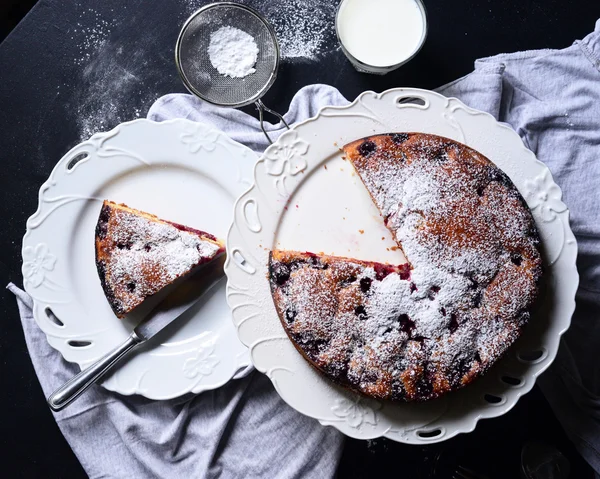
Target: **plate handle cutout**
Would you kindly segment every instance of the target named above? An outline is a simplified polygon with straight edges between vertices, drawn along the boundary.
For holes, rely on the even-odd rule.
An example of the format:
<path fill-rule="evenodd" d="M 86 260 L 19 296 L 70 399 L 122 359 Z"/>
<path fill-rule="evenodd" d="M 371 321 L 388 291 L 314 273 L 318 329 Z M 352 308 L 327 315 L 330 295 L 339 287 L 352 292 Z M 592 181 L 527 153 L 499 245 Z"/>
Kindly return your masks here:
<path fill-rule="evenodd" d="M 70 340 L 67 342 L 71 347 L 76 348 L 82 348 L 87 347 L 92 345 L 91 341 L 82 340 L 84 341 L 76 340 Z"/>
<path fill-rule="evenodd" d="M 502 382 L 509 385 L 514 386 L 518 386 L 522 385 L 523 381 L 519 378 L 518 378 L 511 376 L 505 375 L 501 377 Z"/>
<path fill-rule="evenodd" d="M 430 104 L 429 100 L 423 97 L 414 94 L 412 95 L 400 95 L 396 97 L 395 101 L 398 108 L 411 108 L 428 109 Z"/>
<path fill-rule="evenodd" d="M 46 307 L 44 311 L 48 319 L 55 325 L 59 327 L 64 327 L 64 323 L 55 315 L 50 307 Z"/>
<path fill-rule="evenodd" d="M 494 405 L 499 405 L 503 403 L 504 403 L 504 398 L 502 397 L 491 394 L 488 393 L 483 396 L 484 400 L 489 404 Z"/>
<path fill-rule="evenodd" d="M 74 167 L 80 162 L 88 158 L 89 156 L 87 152 L 83 152 L 78 154 L 68 161 L 66 165 L 66 169 L 69 171 L 73 170 Z"/>
<path fill-rule="evenodd" d="M 236 248 L 232 251 L 231 255 L 237 266 L 245 272 L 252 275 L 255 274 L 256 270 L 245 258 L 239 249 Z"/>
<path fill-rule="evenodd" d="M 442 430 L 441 428 L 434 428 L 436 429 L 426 430 L 421 430 L 417 431 L 417 436 L 418 436 L 423 439 L 433 439 L 441 435 L 443 431 Z"/>
<path fill-rule="evenodd" d="M 259 219 L 258 212 L 258 206 L 255 199 L 251 199 L 246 200 L 243 205 L 243 215 L 245 222 L 248 227 L 252 232 L 257 233 L 262 230 L 262 226 Z"/>
<path fill-rule="evenodd" d="M 536 364 L 544 360 L 547 355 L 547 351 L 543 348 L 533 350 L 525 351 L 518 351 L 517 356 L 518 360 L 524 363 Z"/>

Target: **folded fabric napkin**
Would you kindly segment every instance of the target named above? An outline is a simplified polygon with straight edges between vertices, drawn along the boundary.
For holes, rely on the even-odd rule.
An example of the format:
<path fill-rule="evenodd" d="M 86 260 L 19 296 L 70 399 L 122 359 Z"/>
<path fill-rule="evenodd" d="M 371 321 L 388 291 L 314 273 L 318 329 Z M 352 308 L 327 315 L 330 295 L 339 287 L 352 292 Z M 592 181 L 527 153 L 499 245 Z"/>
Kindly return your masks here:
<path fill-rule="evenodd" d="M 550 168 L 571 212 L 571 223 L 579 245 L 580 286 L 572 326 L 564 338 L 555 363 L 538 381 L 556 414 L 575 445 L 600 476 L 600 358 L 596 353 L 600 348 L 600 214 L 597 191 L 600 180 L 600 50 L 600 19 L 594 32 L 564 50 L 542 50 L 500 55 L 476 61 L 474 72 L 437 90 L 446 95 L 457 97 L 470 106 L 487 112 L 516 129 L 527 146 Z M 90 477 L 168 478 L 182 477 L 333 477 L 343 444 L 340 433 L 294 411 L 281 400 L 266 377 L 255 372 L 217 390 L 169 401 L 152 401 L 139 397 L 126 397 L 95 387 L 66 410 L 56 414 L 56 421 Z M 260 153 L 268 145 L 256 119 L 240 111 L 215 107 L 188 95 L 174 94 L 160 98 L 151 108 L 147 117 L 157 121 L 183 117 L 215 127 Z M 76 367 L 66 362 L 50 347 L 31 316 L 31 299 L 14 285 L 8 287 L 16 294 L 29 352 L 46 395 L 78 371 Z M 297 92 L 285 117 L 289 125 L 315 115 L 321 106 L 347 104 L 347 100 L 333 87 L 314 84 Z M 266 125 L 273 139 L 285 130 L 283 124 Z M 548 207 L 552 208 L 553 197 L 548 197 Z"/>

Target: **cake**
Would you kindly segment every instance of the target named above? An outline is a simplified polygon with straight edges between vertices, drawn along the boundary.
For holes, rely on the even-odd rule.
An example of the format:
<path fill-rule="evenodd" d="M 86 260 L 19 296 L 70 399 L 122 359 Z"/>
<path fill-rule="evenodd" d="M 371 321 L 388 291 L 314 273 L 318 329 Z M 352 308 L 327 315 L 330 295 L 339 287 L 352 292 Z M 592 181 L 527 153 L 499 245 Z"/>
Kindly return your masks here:
<path fill-rule="evenodd" d="M 172 222 L 160 219 L 154 215 L 130 208 L 126 205 L 104 200 L 95 231 L 95 246 L 97 270 L 104 293 L 115 315 L 122 317 L 133 310 L 146 299 L 188 273 L 198 266 L 210 262 L 225 253 L 224 243 L 211 234 Z"/>
<path fill-rule="evenodd" d="M 382 219 L 410 263 L 397 266 L 312 253 L 275 250 L 269 256 L 269 280 L 276 309 L 286 333 L 296 348 L 314 367 L 339 384 L 373 398 L 424 402 L 465 386 L 487 371 L 519 336 L 529 320 L 538 293 L 542 270 L 539 239 L 532 215 L 521 195 L 506 174 L 480 153 L 456 141 L 423 133 L 396 133 L 365 138 L 346 145 L 343 149 L 381 213 Z"/>

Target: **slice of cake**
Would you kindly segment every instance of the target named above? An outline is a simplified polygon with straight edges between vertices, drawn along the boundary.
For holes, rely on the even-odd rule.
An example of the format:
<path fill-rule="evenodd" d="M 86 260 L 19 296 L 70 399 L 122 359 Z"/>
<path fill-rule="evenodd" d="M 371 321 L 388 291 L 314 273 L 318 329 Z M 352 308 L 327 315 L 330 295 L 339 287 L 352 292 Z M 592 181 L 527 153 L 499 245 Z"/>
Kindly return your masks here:
<path fill-rule="evenodd" d="M 539 239 L 533 217 L 525 202 L 507 175 L 483 155 L 461 143 L 434 135 L 415 133 L 397 133 L 360 139 L 344 147 L 345 156 L 353 165 L 410 265 L 396 267 L 351 259 L 275 250 L 271 253 L 269 266 L 272 295 L 283 326 L 294 345 L 311 364 L 342 385 L 375 398 L 414 401 L 428 400 L 464 386 L 489 369 L 518 337 L 528 321 L 537 295 L 542 271 Z"/>
<path fill-rule="evenodd" d="M 98 219 L 95 238 L 96 264 L 101 284 L 107 299 L 115 314 L 120 318 L 130 312 L 148 297 L 156 293 L 199 265 L 207 263 L 224 254 L 225 250 L 223 241 L 208 233 L 175 223 L 160 219 L 154 215 L 130 208 L 125 205 L 105 200 Z"/>

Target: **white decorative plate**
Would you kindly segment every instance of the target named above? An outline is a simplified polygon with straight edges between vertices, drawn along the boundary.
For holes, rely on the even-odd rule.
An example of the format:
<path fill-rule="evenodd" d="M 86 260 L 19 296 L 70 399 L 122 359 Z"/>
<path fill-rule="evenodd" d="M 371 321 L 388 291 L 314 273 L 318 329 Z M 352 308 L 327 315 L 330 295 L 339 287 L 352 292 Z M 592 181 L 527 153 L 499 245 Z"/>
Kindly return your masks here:
<path fill-rule="evenodd" d="M 97 134 L 69 151 L 58 163 L 40 190 L 38 211 L 29 218 L 23 242 L 23 272 L 25 289 L 34 298 L 34 317 L 53 347 L 60 351 L 66 360 L 77 363 L 84 368 L 124 341 L 137 322 L 135 317 L 122 320 L 115 317 L 104 296 L 96 270 L 94 241 L 95 227 L 103 199 L 110 199 L 157 215 L 162 218 L 207 231 L 224 238 L 230 225 L 233 206 L 237 197 L 251 185 L 252 171 L 257 158 L 252 151 L 215 130 L 187 120 L 174 120 L 158 123 L 143 119 L 121 124 L 110 132 Z M 238 340 L 225 297 L 225 276 L 221 281 L 170 327 L 155 337 L 102 384 L 105 388 L 124 394 L 139 394 L 154 399 L 168 399 L 190 392 L 196 393 L 223 385 L 239 370 L 249 364 L 248 350 Z"/>
<path fill-rule="evenodd" d="M 425 90 L 402 88 L 378 94 L 366 91 L 347 107 L 326 107 L 315 117 L 295 126 L 267 150 L 255 169 L 255 185 L 237 201 L 233 226 L 228 236 L 227 295 L 240 339 L 251 349 L 252 361 L 258 370 L 268 375 L 285 401 L 299 411 L 356 438 L 368 439 L 382 436 L 405 443 L 428 443 L 441 441 L 474 429 L 478 419 L 502 415 L 514 406 L 518 399 L 532 388 L 537 376 L 549 366 L 556 354 L 560 337 L 569 326 L 579 279 L 575 264 L 577 248 L 568 220 L 568 210 L 561 200 L 561 191 L 553 181 L 549 170 L 526 148 L 516 133 L 487 114 L 467 107 L 459 101 Z M 465 389 L 426 403 L 412 404 L 370 400 L 338 387 L 318 373 L 303 359 L 287 338 L 274 307 L 267 278 L 268 251 L 274 247 L 355 257 L 360 259 L 396 263 L 401 262 L 400 252 L 391 250 L 394 243 L 377 210 L 350 163 L 343 160 L 339 147 L 353 140 L 373 134 L 402 131 L 431 133 L 448 137 L 469 145 L 487 156 L 507 173 L 525 197 L 534 214 L 542 238 L 545 258 L 547 289 L 540 303 L 544 309 L 532 319 L 523 336 L 504 358 L 483 377 Z"/>

